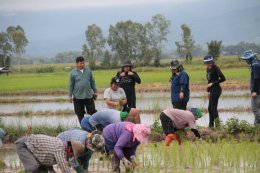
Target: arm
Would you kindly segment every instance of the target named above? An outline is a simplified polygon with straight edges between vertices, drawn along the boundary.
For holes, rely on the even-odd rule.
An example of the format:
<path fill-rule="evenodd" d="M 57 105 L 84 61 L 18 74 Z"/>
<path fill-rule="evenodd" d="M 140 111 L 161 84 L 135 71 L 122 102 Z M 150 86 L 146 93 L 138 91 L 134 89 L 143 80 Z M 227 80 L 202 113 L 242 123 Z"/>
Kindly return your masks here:
<path fill-rule="evenodd" d="M 216 69 L 218 76 L 218 80 L 213 83 L 213 85 L 214 85 L 224 82 L 226 79 L 222 72 L 221 71 L 217 66 Z"/>
<path fill-rule="evenodd" d="M 136 83 L 140 84 L 141 82 L 141 80 L 139 76 L 136 72 L 133 72 L 133 77 Z"/>
<path fill-rule="evenodd" d="M 253 82 L 252 87 L 252 97 L 253 95 L 255 96 L 258 94 L 256 93 L 258 88 L 260 84 L 260 67 L 256 65 L 253 65 L 251 71 L 252 69 L 253 76 L 252 74 L 252 79 L 250 80 L 254 80 L 251 82 Z"/>
<path fill-rule="evenodd" d="M 121 160 L 124 156 L 125 157 L 124 153 L 123 152 L 123 148 L 130 142 L 132 142 L 133 137 L 130 132 L 128 132 L 124 131 L 120 136 L 117 142 L 114 147 L 114 151 L 119 159 Z"/>
<path fill-rule="evenodd" d="M 109 99 L 110 98 L 105 98 L 106 104 L 115 108 L 117 108 L 115 107 L 119 105 L 119 103 L 117 102 L 115 102 Z"/>
<path fill-rule="evenodd" d="M 54 154 L 54 156 L 56 160 L 56 162 L 61 170 L 65 173 L 71 173 L 71 172 L 68 166 L 67 162 L 65 158 L 65 154 L 64 152 L 66 151 L 62 150 L 60 151 L 56 151 Z"/>
<path fill-rule="evenodd" d="M 69 82 L 69 97 L 72 98 L 72 94 L 74 89 L 75 82 L 74 78 L 72 74 L 72 73 L 71 71 Z"/>
<path fill-rule="evenodd" d="M 97 93 L 97 90 L 94 78 L 92 73 L 90 70 L 90 80 L 91 88 L 93 89 L 94 93 Z"/>
<path fill-rule="evenodd" d="M 192 133 L 193 132 L 196 137 L 200 139 L 201 136 L 200 135 L 197 129 L 191 129 Z"/>
<path fill-rule="evenodd" d="M 260 79 L 254 79 L 253 83 L 252 92 L 257 92 L 257 88 L 258 88 L 260 83 Z"/>

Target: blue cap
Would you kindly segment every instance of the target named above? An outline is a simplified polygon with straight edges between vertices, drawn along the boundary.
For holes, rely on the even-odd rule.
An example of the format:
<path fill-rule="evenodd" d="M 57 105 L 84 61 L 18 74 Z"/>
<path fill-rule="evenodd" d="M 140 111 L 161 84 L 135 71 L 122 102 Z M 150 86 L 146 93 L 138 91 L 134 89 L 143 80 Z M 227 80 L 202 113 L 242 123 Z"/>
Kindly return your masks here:
<path fill-rule="evenodd" d="M 85 116 L 81 121 L 81 125 L 82 129 L 88 131 L 88 132 L 92 132 L 93 130 L 92 126 L 90 124 L 89 120 L 91 116 L 89 115 Z"/>
<path fill-rule="evenodd" d="M 206 64 L 210 64 L 214 62 L 214 60 L 213 56 L 209 55 L 208 55 L 204 57 L 204 63 Z"/>

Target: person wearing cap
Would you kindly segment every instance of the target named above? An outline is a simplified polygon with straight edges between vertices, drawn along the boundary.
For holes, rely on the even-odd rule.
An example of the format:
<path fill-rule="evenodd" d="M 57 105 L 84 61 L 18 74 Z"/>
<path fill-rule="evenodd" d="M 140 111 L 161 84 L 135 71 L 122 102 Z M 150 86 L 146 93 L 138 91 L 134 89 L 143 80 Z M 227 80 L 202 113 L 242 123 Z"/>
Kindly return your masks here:
<path fill-rule="evenodd" d="M 23 164 L 26 173 L 34 173 L 44 171 L 56 172 L 53 169 L 53 165 L 57 164 L 61 170 L 65 173 L 71 173 L 70 169 L 68 166 L 68 160 L 73 160 L 78 158 L 84 151 L 84 147 L 81 142 L 73 141 L 68 141 L 67 143 L 61 142 L 63 141 L 58 138 L 40 134 L 30 134 L 32 135 L 25 136 L 18 139 L 15 143 L 16 147 L 16 151 L 19 157 Z"/>
<path fill-rule="evenodd" d="M 120 78 L 120 87 L 123 88 L 126 94 L 127 102 L 127 106 L 129 107 L 136 108 L 136 100 L 135 85 L 136 83 L 139 84 L 141 83 L 141 80 L 137 72 L 133 71 L 133 67 L 131 63 L 131 61 L 126 59 L 123 64 L 120 71 L 115 75 Z"/>
<path fill-rule="evenodd" d="M 4 138 L 5 134 L 4 130 L 1 128 L 0 129 L 0 147 L 4 146 L 3 145 L 2 139 Z"/>
<path fill-rule="evenodd" d="M 88 114 L 92 115 L 92 114 L 96 112 L 96 110 L 94 100 L 97 96 L 97 90 L 92 72 L 89 68 L 85 67 L 85 62 L 84 57 L 80 56 L 76 58 L 76 68 L 71 71 L 69 82 L 69 99 L 72 104 L 73 101 L 74 105 L 74 109 L 76 114 L 77 114 L 79 122 L 81 122 L 81 121 L 84 116 L 85 112 L 85 107 L 86 109 Z"/>
<path fill-rule="evenodd" d="M 84 117 L 81 122 L 81 126 L 83 130 L 85 130 L 89 132 L 91 132 L 94 130 L 96 130 L 103 131 L 103 130 L 107 125 L 118 122 L 125 121 L 131 122 L 135 123 L 136 119 L 140 120 L 140 116 L 138 114 L 137 116 L 139 117 L 135 117 L 132 115 L 128 115 L 128 112 L 122 112 L 117 110 L 111 109 L 106 109 L 98 111 L 97 112 L 90 116 L 89 115 Z"/>
<path fill-rule="evenodd" d="M 108 151 L 112 158 L 111 161 L 113 172 L 120 172 L 120 161 L 122 161 L 127 171 L 132 170 L 132 172 L 136 163 L 135 158 L 135 156 L 136 150 L 139 144 L 147 144 L 148 142 L 148 137 L 151 132 L 151 130 L 149 126 L 145 124 L 134 124 L 130 122 L 120 122 L 112 124 L 111 124 L 105 127 L 103 131 L 103 134 L 105 139 L 105 143 L 106 151 Z"/>
<path fill-rule="evenodd" d="M 178 141 L 179 145 L 181 145 L 181 140 L 180 136 L 176 133 L 179 130 L 183 130 L 186 128 L 190 128 L 191 130 L 198 139 L 200 139 L 200 135 L 197 129 L 196 128 L 196 121 L 197 119 L 202 117 L 202 111 L 198 108 L 192 108 L 189 110 L 183 110 L 172 108 L 168 108 L 164 110 L 163 110 L 160 115 L 160 119 L 162 126 L 164 132 L 166 136 L 165 142 L 166 146 L 169 146 L 172 140 L 174 140 Z"/>
<path fill-rule="evenodd" d="M 104 139 L 102 135 L 102 134 L 96 132 L 90 133 L 83 130 L 78 129 L 74 128 L 76 129 L 72 129 L 62 132 L 56 137 L 60 139 L 65 143 L 69 141 L 77 141 L 82 143 L 85 148 L 84 153 L 78 158 L 80 161 L 83 167 L 83 171 L 80 166 L 80 165 L 77 160 L 75 160 L 74 167 L 74 168 L 77 172 L 77 173 L 85 172 L 89 171 L 88 170 L 89 165 L 89 161 L 92 155 L 93 151 L 99 151 L 104 150 Z M 93 137 L 100 140 L 93 144 L 94 140 L 93 141 Z"/>
<path fill-rule="evenodd" d="M 251 102 L 252 110 L 255 116 L 255 119 L 254 123 L 256 126 L 260 126 L 260 60 L 256 57 L 257 53 L 255 53 L 251 50 L 246 50 L 241 58 L 246 61 L 248 65 L 250 65 L 251 72 L 250 83 L 251 98 Z"/>
<path fill-rule="evenodd" d="M 177 59 L 174 59 L 170 64 L 170 68 L 172 73 L 172 77 L 170 78 L 171 86 L 171 99 L 173 107 L 174 108 L 179 109 L 186 110 L 187 104 L 189 100 L 190 95 L 189 84 L 189 77 L 187 73 L 184 70 L 183 66 L 179 62 Z"/>
<path fill-rule="evenodd" d="M 209 127 L 214 127 L 215 124 L 216 128 L 219 124 L 217 120 L 219 119 L 219 116 L 217 108 L 218 104 L 218 101 L 222 92 L 222 87 L 221 89 L 220 83 L 224 82 L 226 80 L 224 75 L 221 71 L 219 67 L 215 64 L 214 59 L 214 57 L 210 55 L 208 55 L 204 57 L 204 62 L 207 66 L 206 77 L 208 82 L 207 87 L 208 96 L 209 100 L 208 108 L 209 116 Z"/>
<path fill-rule="evenodd" d="M 128 107 L 127 105 L 127 101 L 125 91 L 121 88 L 119 86 L 121 79 L 118 77 L 113 77 L 111 80 L 110 87 L 104 90 L 104 99 L 106 103 L 106 107 L 109 109 L 116 109 L 122 112 L 127 112 L 129 117 L 134 117 L 134 122 L 136 123 L 140 123 L 140 117 L 139 112 L 136 108 Z"/>

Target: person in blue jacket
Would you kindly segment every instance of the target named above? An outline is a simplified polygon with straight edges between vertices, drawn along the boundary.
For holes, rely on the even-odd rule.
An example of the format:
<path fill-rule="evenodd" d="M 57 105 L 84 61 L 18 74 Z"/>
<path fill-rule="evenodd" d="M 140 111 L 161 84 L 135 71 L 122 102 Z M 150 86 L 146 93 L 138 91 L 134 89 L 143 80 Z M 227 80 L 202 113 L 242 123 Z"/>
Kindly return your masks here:
<path fill-rule="evenodd" d="M 251 72 L 250 86 L 251 94 L 251 100 L 252 110 L 255 116 L 255 119 L 254 124 L 258 126 L 260 126 L 260 60 L 256 57 L 257 53 L 255 53 L 251 50 L 246 50 L 241 58 L 247 62 L 250 66 Z"/>
<path fill-rule="evenodd" d="M 171 86 L 171 99 L 173 107 L 174 108 L 179 109 L 186 110 L 187 104 L 189 100 L 190 95 L 189 84 L 189 77 L 187 73 L 185 72 L 183 67 L 176 58 L 175 60 L 171 61 L 170 68 L 172 72 L 172 77 L 170 78 Z"/>

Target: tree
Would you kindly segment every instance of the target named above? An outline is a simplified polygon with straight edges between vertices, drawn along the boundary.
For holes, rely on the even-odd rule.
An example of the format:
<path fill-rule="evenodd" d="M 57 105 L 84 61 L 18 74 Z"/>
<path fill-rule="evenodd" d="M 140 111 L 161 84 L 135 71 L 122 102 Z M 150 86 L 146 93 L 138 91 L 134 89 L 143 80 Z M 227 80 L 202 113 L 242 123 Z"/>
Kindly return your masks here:
<path fill-rule="evenodd" d="M 89 63 L 89 67 L 92 69 L 95 69 L 96 65 L 96 59 L 102 56 L 106 41 L 102 33 L 102 32 L 101 28 L 94 24 L 93 25 L 89 25 L 85 33 L 86 37 L 86 44 L 84 44 L 82 48 L 82 52 L 83 56 L 87 59 Z"/>
<path fill-rule="evenodd" d="M 22 27 L 18 25 L 15 27 L 16 26 L 11 26 L 7 28 L 7 32 L 11 41 L 13 45 L 17 60 L 18 70 L 19 72 L 20 70 L 20 66 L 22 53 L 26 52 L 25 51 L 25 47 L 27 46 L 28 42 L 27 37 L 26 39 L 25 33 Z"/>
<path fill-rule="evenodd" d="M 220 55 L 220 53 L 222 41 L 212 40 L 211 42 L 207 43 L 208 49 L 208 54 L 213 56 L 214 58 L 214 59 L 218 60 L 217 59 Z"/>
<path fill-rule="evenodd" d="M 0 35 L 0 67 L 9 67 L 11 62 L 11 58 L 13 49 L 11 44 L 7 33 L 3 32 L 1 32 Z"/>
<path fill-rule="evenodd" d="M 166 19 L 163 15 L 159 14 L 158 14 L 154 16 L 153 15 L 151 22 L 148 22 L 145 26 L 147 34 L 148 40 L 148 42 L 151 47 L 149 51 L 147 52 L 149 56 L 150 55 L 153 55 L 154 57 L 154 64 L 155 66 L 159 66 L 160 65 L 161 53 L 164 41 L 165 42 L 167 42 L 167 34 L 169 33 L 170 21 Z M 144 50 L 147 51 L 147 48 L 146 46 Z"/>
<path fill-rule="evenodd" d="M 112 56 L 107 49 L 104 54 L 104 58 L 101 64 L 101 65 L 103 68 L 107 68 L 111 66 L 111 60 Z"/>
<path fill-rule="evenodd" d="M 182 36 L 182 42 L 175 42 L 175 44 L 177 47 L 177 52 L 181 57 L 185 56 L 187 62 L 191 62 L 192 60 L 192 52 L 195 47 L 195 42 L 192 38 L 191 31 L 189 27 L 187 25 L 183 24 L 182 26 L 181 24 L 182 33 L 183 31 Z"/>
<path fill-rule="evenodd" d="M 130 20 L 126 21 L 123 21 L 119 22 L 114 26 L 110 25 L 109 32 L 108 43 L 112 50 L 113 51 L 115 52 L 115 56 L 119 58 L 122 63 L 125 59 L 133 60 L 131 61 L 136 61 L 138 58 L 140 54 L 140 38 L 142 37 L 143 25 L 139 23 L 133 22 Z"/>

